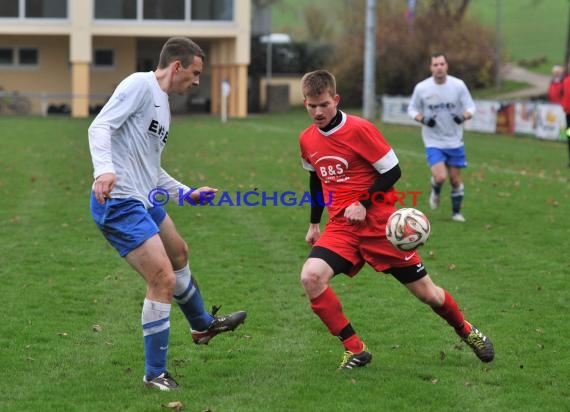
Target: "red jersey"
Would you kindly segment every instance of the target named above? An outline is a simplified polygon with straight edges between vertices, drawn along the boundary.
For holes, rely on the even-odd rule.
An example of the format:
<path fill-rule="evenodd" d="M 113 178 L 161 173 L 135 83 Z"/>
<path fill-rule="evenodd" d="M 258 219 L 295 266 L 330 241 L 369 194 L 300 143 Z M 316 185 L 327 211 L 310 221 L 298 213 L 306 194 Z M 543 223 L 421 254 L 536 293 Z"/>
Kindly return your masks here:
<path fill-rule="evenodd" d="M 563 90 L 563 81 L 562 79 L 557 81 L 555 80 L 551 81 L 548 91 L 548 98 L 550 102 L 558 104 L 562 104 Z"/>
<path fill-rule="evenodd" d="M 569 73 L 564 79 L 562 83 L 562 100 L 561 102 L 563 109 L 566 114 L 570 114 L 570 75 Z"/>
<path fill-rule="evenodd" d="M 327 207 L 330 219 L 343 216 L 344 210 L 352 201 L 347 204 L 347 195 L 353 194 L 355 202 L 358 194 L 366 193 L 377 179 L 378 173 L 382 173 L 391 169 L 398 164 L 398 160 L 393 150 L 376 127 L 368 121 L 362 118 L 341 112 L 342 119 L 338 126 L 329 131 L 325 132 L 313 124 L 300 134 L 300 146 L 303 165 L 306 170 L 315 171 L 322 183 L 324 200 Z M 382 207 L 382 203 L 374 202 L 369 208 Z M 391 206 L 394 202 L 385 202 Z"/>

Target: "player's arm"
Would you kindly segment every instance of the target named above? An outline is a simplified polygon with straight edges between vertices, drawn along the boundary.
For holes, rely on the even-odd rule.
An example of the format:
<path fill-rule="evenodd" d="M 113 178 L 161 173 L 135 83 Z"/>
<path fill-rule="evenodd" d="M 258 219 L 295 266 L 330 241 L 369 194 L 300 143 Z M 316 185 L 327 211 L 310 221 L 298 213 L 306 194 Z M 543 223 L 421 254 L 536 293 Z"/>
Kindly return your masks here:
<path fill-rule="evenodd" d="M 385 195 L 395 184 L 401 178 L 401 170 L 397 162 L 391 169 L 382 172 L 378 171 L 377 177 L 375 181 L 368 191 L 368 195 L 367 199 L 358 201 L 365 207 L 368 208 L 373 203 L 377 204 L 385 202 Z"/>
<path fill-rule="evenodd" d="M 412 118 L 412 119 L 429 127 L 434 127 L 436 123 L 435 117 L 426 117 L 423 113 L 423 107 L 418 86 L 415 86 L 414 90 L 407 109 L 408 116 Z"/>
<path fill-rule="evenodd" d="M 465 83 L 461 81 L 460 103 L 463 108 L 463 113 L 454 116 L 454 121 L 458 124 L 460 124 L 467 120 L 472 118 L 476 110 L 475 104 L 469 91 Z"/>
<path fill-rule="evenodd" d="M 93 190 L 96 198 L 99 203 L 103 204 L 106 198 L 110 198 L 110 194 L 116 183 L 116 175 L 113 163 L 111 137 L 112 139 L 112 130 L 118 130 L 123 124 L 141 105 L 144 100 L 144 90 L 137 86 L 136 82 L 126 78 L 117 88 L 111 97 L 91 124 L 88 130 L 88 136 L 90 151 L 94 168 L 94 179 Z"/>
<path fill-rule="evenodd" d="M 315 171 L 311 171 L 309 174 L 309 183 L 310 195 L 312 200 L 311 204 L 310 217 L 310 223 L 318 225 L 321 221 L 322 214 L 324 210 L 324 200 L 323 193 L 322 184 Z"/>
<path fill-rule="evenodd" d="M 310 219 L 310 224 L 306 235 L 305 240 L 309 246 L 313 246 L 320 237 L 320 225 L 321 219 L 324 209 L 324 202 L 322 184 L 315 171 L 309 171 L 309 186 L 311 198 Z"/>
<path fill-rule="evenodd" d="M 344 214 L 349 222 L 356 223 L 364 221 L 367 213 L 366 210 L 372 204 L 383 204 L 386 200 L 386 194 L 401 176 L 401 169 L 397 163 L 388 170 L 378 170 L 378 177 L 369 189 L 366 199 L 360 199 L 347 207 Z"/>
<path fill-rule="evenodd" d="M 161 168 L 158 180 L 158 187 L 167 191 L 171 197 L 178 199 L 179 204 L 181 204 L 180 199 L 187 199 L 187 197 L 196 204 L 204 204 L 205 202 L 213 200 L 218 189 L 206 186 L 195 189 L 189 187 L 178 181 L 171 176 L 162 168 Z"/>
<path fill-rule="evenodd" d="M 365 160 L 369 161 L 377 173 L 377 177 L 369 189 L 366 198 L 359 196 L 359 200 L 350 205 L 345 209 L 344 216 L 351 222 L 361 222 L 365 220 L 366 214 L 366 208 L 373 204 L 382 204 L 385 200 L 385 193 L 389 191 L 400 177 L 401 173 L 399 165 L 399 161 L 394 151 L 388 144 L 376 128 L 370 124 L 365 129 L 364 138 L 358 145 L 358 152 Z"/>
<path fill-rule="evenodd" d="M 95 180 L 92 189 L 98 202 L 103 205 L 105 198 L 110 198 L 110 194 L 116 183 L 116 175 L 112 159 L 111 128 L 108 124 L 96 118 L 88 129 L 88 133 L 89 145 L 94 171 L 93 175 Z"/>

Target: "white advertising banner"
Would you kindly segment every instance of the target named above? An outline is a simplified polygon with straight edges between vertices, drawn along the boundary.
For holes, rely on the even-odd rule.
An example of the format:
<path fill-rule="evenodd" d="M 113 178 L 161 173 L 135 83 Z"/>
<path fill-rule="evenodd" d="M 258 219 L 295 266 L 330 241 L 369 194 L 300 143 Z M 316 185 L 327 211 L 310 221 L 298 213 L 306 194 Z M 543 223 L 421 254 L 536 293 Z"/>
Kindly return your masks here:
<path fill-rule="evenodd" d="M 537 103 L 533 102 L 515 102 L 515 111 L 514 132 L 524 134 L 534 134 L 536 125 L 537 107 Z"/>
<path fill-rule="evenodd" d="M 561 106 L 556 104 L 537 104 L 537 110 L 536 125 L 534 133 L 538 138 L 550 140 L 560 140 L 561 131 L 565 124 L 565 114 Z"/>
<path fill-rule="evenodd" d="M 382 115 L 381 120 L 385 123 L 412 125 L 420 126 L 420 124 L 409 117 L 407 113 L 410 97 L 390 96 L 382 95 Z"/>
<path fill-rule="evenodd" d="M 541 139 L 552 140 L 558 140 L 562 138 L 562 131 L 566 128 L 565 114 L 561 106 L 556 104 L 527 101 L 517 101 L 510 103 L 515 109 L 509 116 L 511 122 L 509 127 L 510 133 L 529 134 Z M 465 122 L 465 130 L 470 131 L 488 133 L 497 133 L 497 115 L 503 107 L 499 101 L 485 100 L 475 100 L 476 111 L 472 119 Z M 382 95 L 382 122 L 395 124 L 420 126 L 420 124 L 408 117 L 407 112 L 410 97 L 400 96 L 392 96 Z"/>
<path fill-rule="evenodd" d="M 476 111 L 471 120 L 465 122 L 465 130 L 487 133 L 496 133 L 497 113 L 501 104 L 495 101 L 477 100 L 475 102 L 476 107 Z"/>

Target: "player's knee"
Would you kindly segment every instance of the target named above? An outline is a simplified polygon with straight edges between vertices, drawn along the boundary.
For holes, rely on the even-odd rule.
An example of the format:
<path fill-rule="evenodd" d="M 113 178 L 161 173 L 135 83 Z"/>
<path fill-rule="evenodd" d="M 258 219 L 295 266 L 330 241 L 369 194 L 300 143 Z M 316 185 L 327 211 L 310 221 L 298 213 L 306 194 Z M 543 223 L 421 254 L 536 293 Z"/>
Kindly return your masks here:
<path fill-rule="evenodd" d="M 447 177 L 444 173 L 442 174 L 435 174 L 433 179 L 436 185 L 439 186 L 443 185 L 445 182 L 447 178 Z"/>
<path fill-rule="evenodd" d="M 153 274 L 148 277 L 148 288 L 152 291 L 162 296 L 172 296 L 174 292 L 176 285 L 176 277 L 173 271 L 169 268 L 160 268 Z"/>
<path fill-rule="evenodd" d="M 310 290 L 320 289 L 323 284 L 326 284 L 325 276 L 322 274 L 315 268 L 310 265 L 305 264 L 301 273 L 300 279 L 303 286 L 306 291 L 312 291 Z"/>
<path fill-rule="evenodd" d="M 429 288 L 422 290 L 422 292 L 416 295 L 419 300 L 433 308 L 441 307 L 443 305 L 444 297 L 437 286 L 433 288 Z"/>
<path fill-rule="evenodd" d="M 184 267 L 188 262 L 189 256 L 189 250 L 187 245 L 186 242 L 181 242 L 181 243 L 177 248 L 172 260 L 173 267 L 178 268 Z"/>
<path fill-rule="evenodd" d="M 451 177 L 450 180 L 451 186 L 455 189 L 461 188 L 462 186 L 462 181 L 460 177 Z"/>

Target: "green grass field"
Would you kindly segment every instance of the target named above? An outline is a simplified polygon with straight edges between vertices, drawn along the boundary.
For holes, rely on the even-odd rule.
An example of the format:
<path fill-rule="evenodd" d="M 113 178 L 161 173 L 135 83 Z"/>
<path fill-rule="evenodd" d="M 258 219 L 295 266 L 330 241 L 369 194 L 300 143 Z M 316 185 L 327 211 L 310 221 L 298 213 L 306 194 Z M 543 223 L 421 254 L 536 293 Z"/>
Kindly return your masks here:
<path fill-rule="evenodd" d="M 442 320 L 417 301 L 395 280 L 366 268 L 354 280 L 341 276 L 332 281 L 351 321 L 376 357 L 369 367 L 345 373 L 336 371 L 343 349 L 310 310 L 297 277 L 308 251 L 304 238 L 308 225 L 308 207 L 189 207 L 168 206 L 168 210 L 191 247 L 192 266 L 208 306 L 222 304 L 222 312 L 246 309 L 250 317 L 239 330 L 216 338 L 207 346 L 194 346 L 181 312 L 172 307 L 169 368 L 184 389 L 173 394 L 149 390 L 141 384 L 144 368 L 140 314 L 145 285 L 135 272 L 107 245 L 91 220 L 88 203 L 92 170 L 86 135 L 89 120 L 0 117 L 0 195 L 1 282 L 0 355 L 4 381 L 0 399 L 1 411 L 162 411 L 168 402 L 181 401 L 186 411 L 566 411 L 570 409 L 568 329 L 570 262 L 567 249 L 570 234 L 569 179 L 566 148 L 562 143 L 538 141 L 532 138 L 467 133 L 466 142 L 470 165 L 466 172 L 465 224 L 450 222 L 448 200 L 438 211 L 428 211 L 426 193 L 417 207 L 427 213 L 433 226 L 431 239 L 421 252 L 429 272 L 436 282 L 454 294 L 466 316 L 494 340 L 497 358 L 490 364 L 481 364 Z M 193 186 L 208 184 L 230 192 L 253 190 L 275 192 L 306 190 L 308 178 L 298 159 L 297 134 L 310 121 L 303 111 L 253 117 L 221 124 L 214 117 L 175 118 L 162 162 L 172 175 Z M 399 156 L 404 175 L 397 189 L 427 191 L 428 174 L 418 128 L 379 125 Z"/>
<path fill-rule="evenodd" d="M 530 69 L 550 74 L 552 64 L 564 64 L 569 19 L 570 2 L 562 0 L 500 0 L 501 10 L 500 28 L 504 54 L 508 61 L 518 62 L 523 61 L 544 61 L 535 67 L 530 67 Z M 470 13 L 474 18 L 495 29 L 496 25 L 496 8 L 497 0 L 477 0 L 471 2 Z"/>

